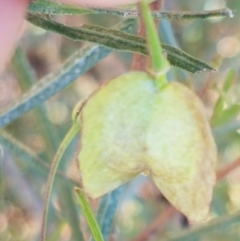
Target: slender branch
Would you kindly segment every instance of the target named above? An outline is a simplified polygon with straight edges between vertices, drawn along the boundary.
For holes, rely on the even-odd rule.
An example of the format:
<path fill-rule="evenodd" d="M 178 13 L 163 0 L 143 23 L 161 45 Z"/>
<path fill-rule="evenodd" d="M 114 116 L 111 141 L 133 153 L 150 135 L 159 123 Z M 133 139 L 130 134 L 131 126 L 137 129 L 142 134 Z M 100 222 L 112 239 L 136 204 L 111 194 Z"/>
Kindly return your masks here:
<path fill-rule="evenodd" d="M 218 182 L 224 178 L 231 172 L 237 168 L 240 167 L 240 157 L 238 158 L 229 164 L 222 168 L 223 169 L 218 170 L 217 175 L 217 182 Z"/>
<path fill-rule="evenodd" d="M 207 92 L 210 88 L 213 82 L 212 79 L 213 74 L 211 71 L 208 75 L 207 79 L 202 89 L 198 94 L 199 98 L 202 99 L 203 99 Z"/>
<path fill-rule="evenodd" d="M 170 218 L 174 216 L 178 211 L 171 205 L 152 222 L 139 236 L 132 240 L 133 241 L 144 241 L 148 240 L 149 236 L 151 235 L 158 230 L 158 231 L 162 229 Z"/>

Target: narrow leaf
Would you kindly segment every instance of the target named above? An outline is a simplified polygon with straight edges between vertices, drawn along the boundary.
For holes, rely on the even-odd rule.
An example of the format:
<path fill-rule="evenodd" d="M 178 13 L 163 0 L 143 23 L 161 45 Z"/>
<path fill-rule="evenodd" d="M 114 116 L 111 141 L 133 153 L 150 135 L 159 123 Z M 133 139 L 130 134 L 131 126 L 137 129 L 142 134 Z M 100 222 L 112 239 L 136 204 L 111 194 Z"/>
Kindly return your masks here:
<path fill-rule="evenodd" d="M 223 89 L 224 93 L 227 93 L 233 85 L 236 74 L 236 71 L 234 70 L 230 70 L 228 74 L 224 83 Z"/>
<path fill-rule="evenodd" d="M 28 11 L 34 13 L 46 14 L 59 15 L 71 15 L 94 14 L 110 14 L 125 17 L 138 18 L 140 15 L 139 11 L 131 9 L 104 9 L 88 8 L 84 8 L 58 3 L 42 0 L 38 0 L 31 3 L 28 8 Z M 152 14 L 154 18 L 159 19 L 179 20 L 184 19 L 184 20 L 203 19 L 214 17 L 233 17 L 233 11 L 228 8 L 224 8 L 220 9 L 203 11 L 192 12 L 166 11 L 153 11 Z"/>
<path fill-rule="evenodd" d="M 239 128 L 240 130 L 240 121 L 233 121 L 229 123 L 228 123 L 225 125 L 219 127 L 213 128 L 213 131 L 214 135 L 220 134 L 224 135 L 228 133 L 229 132 L 234 132 L 238 130 Z"/>
<path fill-rule="evenodd" d="M 37 108 L 36 108 L 34 113 L 38 122 L 39 130 L 40 135 L 43 137 L 46 142 L 47 146 L 47 152 L 46 150 L 48 160 L 51 159 L 58 147 L 58 139 L 59 139 L 58 135 L 59 133 L 55 131 L 55 127 L 51 122 L 47 116 L 46 106 L 45 105 L 41 105 Z M 16 72 L 17 78 L 21 87 L 22 91 L 25 92 L 30 89 L 33 85 L 37 83 L 37 78 L 33 68 L 32 67 L 26 55 L 22 49 L 21 47 L 18 47 L 13 58 L 12 64 Z"/>
<path fill-rule="evenodd" d="M 56 22 L 41 16 L 33 14 L 28 14 L 28 21 L 38 26 L 47 30 L 53 31 L 72 39 L 76 41 L 87 41 L 99 44 L 117 50 L 131 52 L 136 52 L 147 56 L 148 52 L 146 46 L 146 40 L 138 36 L 126 33 L 113 29 L 109 29 L 98 26 L 84 25 L 78 28 L 67 26 Z M 215 69 L 203 62 L 187 54 L 179 49 L 172 47 L 168 45 L 162 45 L 163 50 L 166 54 L 170 64 L 181 68 L 194 73 L 200 72 L 208 70 L 215 71 Z"/>
<path fill-rule="evenodd" d="M 167 55 L 167 57 L 170 63 L 175 66 L 179 67 L 193 73 L 198 73 L 206 71 L 211 71 L 216 72 L 216 70 L 212 67 L 208 65 L 208 64 L 197 59 L 193 57 L 179 49 L 168 45 L 163 45 L 163 49 Z"/>
<path fill-rule="evenodd" d="M 0 127 L 4 127 L 14 120 L 18 118 L 35 107 L 39 105 L 66 87 L 78 77 L 83 74 L 87 71 L 102 59 L 106 57 L 111 51 L 111 49 L 105 47 L 93 45 L 88 45 L 81 49 L 73 55 L 58 69 L 41 80 L 37 83 L 26 93 L 10 105 L 3 109 L 0 115 Z M 127 20 L 122 23 L 119 27 L 124 31 L 132 31 L 133 27 L 133 22 Z"/>
<path fill-rule="evenodd" d="M 33 108 L 39 105 L 63 89 L 76 79 L 80 75 L 84 73 L 97 63 L 98 61 L 107 56 L 110 52 L 110 50 L 103 47 L 89 45 L 79 51 L 69 58 L 67 62 L 57 70 L 53 73 L 47 76 L 40 81 L 32 87 L 29 91 L 3 110 L 0 116 L 0 127 L 4 127 L 11 122 L 29 111 Z"/>
<path fill-rule="evenodd" d="M 214 126 L 218 126 L 223 125 L 230 121 L 233 121 L 237 116 L 240 112 L 240 105 L 236 104 L 234 104 L 229 107 L 221 111 L 217 117 L 213 118 L 212 117 L 211 124 Z"/>
<path fill-rule="evenodd" d="M 104 241 L 100 228 L 96 220 L 95 216 L 87 199 L 87 198 L 82 191 L 79 188 L 75 190 L 78 196 L 82 209 L 83 212 L 88 224 L 91 231 L 94 239 L 96 240 L 94 241 Z"/>
<path fill-rule="evenodd" d="M 105 214 L 102 218 L 101 229 L 104 239 L 105 240 L 109 240 L 109 237 L 111 233 L 114 222 L 114 218 L 119 204 L 121 199 L 120 198 L 123 192 L 124 188 L 124 186 L 120 186 L 109 194 L 108 206 L 107 206 Z"/>
<path fill-rule="evenodd" d="M 42 173 L 45 177 L 47 176 L 50 169 L 50 166 L 43 160 L 36 155 L 30 148 L 26 146 L 21 142 L 17 140 L 6 132 L 7 131 L 1 130 L 0 133 L 0 144 L 6 148 L 14 155 L 21 159 L 27 166 L 37 169 L 37 171 Z M 63 173 L 59 171 L 57 173 L 57 177 L 63 178 L 65 181 L 72 182 L 75 186 L 79 184 L 78 183 L 70 179 Z"/>
<path fill-rule="evenodd" d="M 50 2 L 50 1 L 41 0 L 39 1 L 34 1 L 29 5 L 28 10 L 29 12 L 42 14 L 63 15 L 73 15 L 92 14 L 96 12 L 94 10 L 78 7 L 73 6 L 59 3 Z"/>
<path fill-rule="evenodd" d="M 60 202 L 62 206 L 62 210 L 64 218 L 69 224 L 71 228 L 72 233 L 71 237 L 71 241 L 84 241 L 84 238 L 81 230 L 80 219 L 79 211 L 75 201 L 75 196 L 73 192 L 72 191 L 72 186 L 67 183 L 63 180 L 59 183 L 60 190 L 61 192 L 59 196 L 60 196 Z"/>
<path fill-rule="evenodd" d="M 109 193 L 105 195 L 101 198 L 97 212 L 96 218 L 99 224 L 100 226 L 104 220 L 104 216 L 106 212 L 106 210 L 108 206 L 110 197 L 110 193 Z"/>
<path fill-rule="evenodd" d="M 234 80 L 236 74 L 235 71 L 231 70 L 228 74 L 225 80 L 224 84 L 222 88 L 219 92 L 219 97 L 215 105 L 213 113 L 211 120 L 211 124 L 214 126 L 216 126 L 218 121 L 218 119 L 220 119 L 224 110 L 224 102 L 226 102 L 226 96 L 229 90 L 232 88 Z"/>
<path fill-rule="evenodd" d="M 62 157 L 66 149 L 77 134 L 79 133 L 80 129 L 80 124 L 78 123 L 74 123 L 64 138 L 59 147 L 52 163 L 51 168 L 49 173 L 46 188 L 47 186 L 44 202 L 43 215 L 41 225 L 41 241 L 45 241 L 47 222 L 47 218 L 49 207 L 50 199 L 54 181 L 57 170 Z"/>

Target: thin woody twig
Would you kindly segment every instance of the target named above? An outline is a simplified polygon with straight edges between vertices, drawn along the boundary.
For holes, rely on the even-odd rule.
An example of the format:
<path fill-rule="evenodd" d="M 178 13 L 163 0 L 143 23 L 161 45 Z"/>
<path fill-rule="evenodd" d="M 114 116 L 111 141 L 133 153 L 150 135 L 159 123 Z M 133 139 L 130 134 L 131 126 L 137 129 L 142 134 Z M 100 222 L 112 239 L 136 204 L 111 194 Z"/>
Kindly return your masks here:
<path fill-rule="evenodd" d="M 175 215 L 178 211 L 171 205 L 152 222 L 139 236 L 132 240 L 133 241 L 145 241 L 157 230 L 161 230 L 170 218 Z"/>
<path fill-rule="evenodd" d="M 147 56 L 141 55 L 137 53 L 134 53 L 133 57 L 132 62 L 131 70 L 138 71 L 145 70 L 148 64 L 148 60 L 149 58 Z M 139 23 L 138 28 L 137 35 L 141 37 L 144 37 L 145 35 L 145 30 L 144 25 L 141 17 Z"/>
<path fill-rule="evenodd" d="M 224 178 L 231 172 L 237 168 L 240 167 L 240 157 L 238 158 L 234 161 L 224 167 L 217 172 L 217 182 L 218 182 Z"/>
<path fill-rule="evenodd" d="M 214 73 L 210 72 L 206 81 L 202 89 L 198 95 L 200 99 L 203 99 L 207 92 L 210 88 L 212 84 L 212 78 L 213 74 Z"/>

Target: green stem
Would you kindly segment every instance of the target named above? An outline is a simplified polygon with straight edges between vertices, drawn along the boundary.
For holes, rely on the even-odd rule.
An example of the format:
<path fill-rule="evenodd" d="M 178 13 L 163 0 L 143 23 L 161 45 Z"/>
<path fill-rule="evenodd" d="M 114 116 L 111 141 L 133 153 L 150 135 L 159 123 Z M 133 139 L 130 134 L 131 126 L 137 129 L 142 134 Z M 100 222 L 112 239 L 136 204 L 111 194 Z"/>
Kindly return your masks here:
<path fill-rule="evenodd" d="M 46 194 L 44 202 L 44 208 L 42 221 L 41 230 L 41 241 L 45 241 L 46 232 L 47 216 L 49 207 L 50 197 L 56 172 L 59 165 L 61 159 L 66 149 L 70 143 L 79 131 L 80 130 L 80 126 L 78 122 L 75 122 L 65 137 L 60 145 L 56 154 L 53 161 L 50 171 L 47 183 L 47 187 Z"/>
<path fill-rule="evenodd" d="M 78 196 L 82 209 L 83 212 L 88 224 L 90 229 L 91 229 L 92 234 L 95 241 L 104 241 L 103 236 L 101 232 L 100 228 L 92 210 L 87 198 L 82 191 L 78 188 L 75 190 Z"/>
<path fill-rule="evenodd" d="M 167 82 L 165 75 L 167 71 L 168 71 L 170 66 L 163 54 L 163 52 L 158 35 L 150 9 L 146 0 L 142 0 L 140 4 L 140 7 L 143 20 L 146 30 L 147 34 L 146 35 L 148 45 L 149 53 L 151 59 L 152 69 L 152 73 L 155 77 L 159 86 L 165 85 Z"/>

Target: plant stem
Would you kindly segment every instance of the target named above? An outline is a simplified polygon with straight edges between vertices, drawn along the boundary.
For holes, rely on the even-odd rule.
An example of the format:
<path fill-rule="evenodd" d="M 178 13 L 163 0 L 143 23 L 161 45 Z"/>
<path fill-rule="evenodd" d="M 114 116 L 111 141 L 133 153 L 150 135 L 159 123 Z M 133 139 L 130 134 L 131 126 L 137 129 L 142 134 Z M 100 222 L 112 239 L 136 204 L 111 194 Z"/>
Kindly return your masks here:
<path fill-rule="evenodd" d="M 145 25 L 146 31 L 146 35 L 148 46 L 150 56 L 152 63 L 151 62 L 152 67 L 151 72 L 154 76 L 156 79 L 159 86 L 165 85 L 167 82 L 165 75 L 168 70 L 170 65 L 166 59 L 163 54 L 162 48 L 160 44 L 160 39 L 159 41 L 158 35 L 154 22 L 152 15 L 147 2 L 146 0 L 143 0 L 140 5 L 143 21 Z"/>
<path fill-rule="evenodd" d="M 58 150 L 54 158 L 50 171 L 47 183 L 47 187 L 46 194 L 44 202 L 44 208 L 42 221 L 41 228 L 41 241 L 45 241 L 46 232 L 47 216 L 49 207 L 50 197 L 56 172 L 59 165 L 61 159 L 66 149 L 70 143 L 79 131 L 80 130 L 80 126 L 79 123 L 75 122 L 65 137 L 60 145 Z"/>
<path fill-rule="evenodd" d="M 131 70 L 139 71 L 146 70 L 146 69 L 149 64 L 149 57 L 147 57 L 141 54 L 137 53 L 136 52 L 133 56 Z M 152 14 L 155 11 L 160 11 L 162 8 L 164 0 L 158 0 L 150 4 L 150 9 L 152 10 Z M 144 25 L 142 17 L 141 17 L 139 21 L 137 35 L 141 37 L 142 37 L 146 36 L 145 29 L 145 25 Z M 159 19 L 155 19 L 154 21 L 155 23 L 156 29 L 158 29 L 159 23 Z M 140 11 L 140 4 L 138 4 L 138 7 Z"/>

